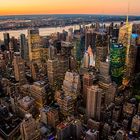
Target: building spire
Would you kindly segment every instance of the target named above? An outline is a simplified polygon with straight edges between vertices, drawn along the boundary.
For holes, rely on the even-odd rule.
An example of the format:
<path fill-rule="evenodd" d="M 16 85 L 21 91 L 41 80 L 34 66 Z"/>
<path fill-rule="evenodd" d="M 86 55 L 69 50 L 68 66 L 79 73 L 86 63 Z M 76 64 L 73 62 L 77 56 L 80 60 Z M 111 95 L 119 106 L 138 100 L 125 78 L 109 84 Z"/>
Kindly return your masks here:
<path fill-rule="evenodd" d="M 129 0 L 128 3 L 128 8 L 126 20 L 126 24 L 128 25 L 129 21 Z"/>

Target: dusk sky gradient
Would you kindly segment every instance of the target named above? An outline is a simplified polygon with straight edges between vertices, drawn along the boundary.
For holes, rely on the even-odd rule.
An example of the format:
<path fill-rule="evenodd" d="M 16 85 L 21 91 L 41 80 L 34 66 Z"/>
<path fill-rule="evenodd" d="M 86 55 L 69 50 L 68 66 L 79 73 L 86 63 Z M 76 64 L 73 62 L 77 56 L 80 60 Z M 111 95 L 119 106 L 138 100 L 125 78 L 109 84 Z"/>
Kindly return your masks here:
<path fill-rule="evenodd" d="M 131 15 L 140 15 L 140 0 L 4 0 L 0 0 L 0 15 L 9 15 L 28 14 L 108 14 L 123 15 L 127 14 L 128 8 L 128 1 L 129 1 L 130 8 L 129 9 Z"/>

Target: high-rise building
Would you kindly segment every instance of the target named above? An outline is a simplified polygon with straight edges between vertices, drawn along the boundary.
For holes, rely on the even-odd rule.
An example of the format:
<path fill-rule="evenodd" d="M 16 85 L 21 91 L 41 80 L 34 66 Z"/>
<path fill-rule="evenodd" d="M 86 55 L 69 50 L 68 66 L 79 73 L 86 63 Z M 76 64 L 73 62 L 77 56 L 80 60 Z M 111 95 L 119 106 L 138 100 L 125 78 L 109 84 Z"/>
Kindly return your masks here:
<path fill-rule="evenodd" d="M 77 73 L 73 72 L 74 73 L 70 72 L 66 72 L 65 77 L 63 83 L 63 90 L 65 93 L 66 94 L 72 93 L 75 94 L 79 94 L 80 92 L 81 83 L 80 82 L 80 77 Z"/>
<path fill-rule="evenodd" d="M 9 47 L 10 37 L 9 33 L 5 33 L 3 34 L 4 38 L 4 43 L 6 50 L 9 50 Z"/>
<path fill-rule="evenodd" d="M 59 75 L 59 62 L 55 55 L 55 50 L 54 46 L 50 46 L 48 52 L 48 58 L 49 58 L 47 62 L 47 66 L 48 78 L 51 85 L 54 85 Z"/>
<path fill-rule="evenodd" d="M 85 49 L 87 49 L 90 45 L 93 50 L 94 52 L 95 48 L 96 36 L 96 32 L 92 29 L 87 29 L 85 33 Z"/>
<path fill-rule="evenodd" d="M 38 63 L 36 64 L 40 64 L 41 58 L 41 48 L 40 39 L 39 30 L 37 29 L 29 29 L 28 32 L 28 39 L 29 53 L 29 60 Z"/>
<path fill-rule="evenodd" d="M 136 60 L 137 49 L 136 44 L 136 34 L 133 34 L 133 24 L 128 22 L 128 19 L 126 23 L 126 24 L 121 27 L 119 33 L 119 37 L 118 42 L 122 44 L 125 48 L 126 46 L 126 52 L 125 63 L 126 67 L 124 75 L 124 80 L 127 79 L 125 80 L 129 80 L 132 75 L 134 72 L 134 71 Z"/>
<path fill-rule="evenodd" d="M 125 68 L 125 61 L 126 51 L 125 47 L 121 44 L 115 44 L 113 43 L 110 50 L 110 62 L 111 60 L 110 64 L 111 74 L 112 81 L 116 82 L 116 84 L 122 84 L 123 77 Z"/>
<path fill-rule="evenodd" d="M 25 75 L 25 66 L 24 62 L 21 57 L 19 52 L 15 52 L 14 54 L 14 58 L 13 62 L 14 66 L 14 73 L 16 81 L 18 81 L 22 84 L 26 82 Z"/>
<path fill-rule="evenodd" d="M 46 83 L 43 81 L 36 81 L 38 82 L 34 82 L 34 84 L 30 86 L 30 93 L 33 98 L 34 98 L 36 103 L 39 108 L 42 107 L 43 107 L 43 105 L 47 102 L 46 98 L 47 96 L 46 92 L 46 88 L 44 87 L 46 87 Z"/>
<path fill-rule="evenodd" d="M 97 120 L 100 120 L 101 106 L 102 93 L 102 89 L 97 86 L 93 86 L 95 85 L 92 86 L 87 89 L 87 105 L 86 110 L 87 108 L 87 114 L 88 118 L 93 118 Z"/>
<path fill-rule="evenodd" d="M 35 120 L 32 116 L 31 114 L 26 114 L 25 118 L 20 125 L 20 128 L 22 140 L 32 140 L 30 139 L 35 140 L 36 140 L 40 139 L 40 135 L 39 131 L 37 127 L 37 124 Z"/>
<path fill-rule="evenodd" d="M 110 63 L 108 62 L 100 62 L 99 69 L 99 84 L 101 87 L 106 89 L 107 87 L 108 89 L 110 82 L 111 84 L 110 70 Z"/>
<path fill-rule="evenodd" d="M 28 60 L 29 54 L 27 53 L 29 53 L 28 49 L 28 45 L 26 39 L 25 34 L 21 34 L 20 37 L 20 50 L 22 59 L 27 60 Z"/>
<path fill-rule="evenodd" d="M 85 74 L 84 73 L 83 80 L 83 96 L 84 102 L 86 105 L 87 97 L 87 91 L 89 87 L 93 85 L 93 75 L 89 73 Z"/>

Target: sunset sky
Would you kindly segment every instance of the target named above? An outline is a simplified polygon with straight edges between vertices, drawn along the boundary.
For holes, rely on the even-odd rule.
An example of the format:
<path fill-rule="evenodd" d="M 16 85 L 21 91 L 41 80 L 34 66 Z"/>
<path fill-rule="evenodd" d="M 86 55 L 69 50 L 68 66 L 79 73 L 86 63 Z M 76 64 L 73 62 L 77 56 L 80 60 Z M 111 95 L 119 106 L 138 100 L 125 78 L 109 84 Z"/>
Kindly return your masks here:
<path fill-rule="evenodd" d="M 116 14 L 114 15 L 120 14 L 122 15 L 127 13 L 128 9 L 128 1 L 129 1 L 130 8 L 129 9 L 131 15 L 140 15 L 140 0 L 4 0 L 0 0 L 0 15 L 4 15 L 31 14 Z"/>

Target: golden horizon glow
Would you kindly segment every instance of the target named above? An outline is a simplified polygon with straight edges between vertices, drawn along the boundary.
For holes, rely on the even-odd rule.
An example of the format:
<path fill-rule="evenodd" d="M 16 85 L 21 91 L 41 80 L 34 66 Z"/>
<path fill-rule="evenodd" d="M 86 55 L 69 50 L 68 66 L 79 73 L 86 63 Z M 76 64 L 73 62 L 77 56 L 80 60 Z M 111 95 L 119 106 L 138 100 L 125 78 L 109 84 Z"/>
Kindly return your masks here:
<path fill-rule="evenodd" d="M 0 15 L 15 15 L 34 14 L 109 14 L 122 15 L 127 14 L 128 5 L 128 1 L 129 1 L 130 5 L 130 11 L 129 9 L 131 15 L 140 15 L 140 11 L 139 7 L 140 3 L 140 0 L 5 0 L 0 0 Z"/>

